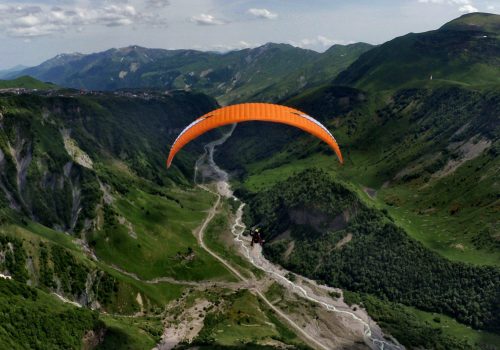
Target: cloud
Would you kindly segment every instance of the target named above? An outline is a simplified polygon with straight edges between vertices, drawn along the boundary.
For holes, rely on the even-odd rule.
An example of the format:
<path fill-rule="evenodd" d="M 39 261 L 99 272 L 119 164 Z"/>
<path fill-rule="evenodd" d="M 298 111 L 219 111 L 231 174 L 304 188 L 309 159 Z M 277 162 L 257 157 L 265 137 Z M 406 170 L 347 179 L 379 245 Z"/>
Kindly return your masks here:
<path fill-rule="evenodd" d="M 123 2 L 116 4 L 108 2 L 103 4 L 103 6 L 81 7 L 64 7 L 8 5 L 0 5 L 0 31 L 11 37 L 36 37 L 62 33 L 73 29 L 77 32 L 81 32 L 86 26 L 93 25 L 112 27 L 128 26 L 133 24 L 142 25 L 146 24 L 155 26 L 166 24 L 165 20 L 158 14 L 142 10 L 140 11 L 133 6 Z"/>
<path fill-rule="evenodd" d="M 470 0 L 418 0 L 419 3 L 424 3 L 441 4 L 445 4 L 449 5 L 458 6 L 458 11 L 465 13 L 468 13 L 477 12 L 478 10 L 473 4 Z"/>
<path fill-rule="evenodd" d="M 168 0 L 147 0 L 146 3 L 148 7 L 159 8 L 163 8 L 170 5 L 170 1 Z"/>
<path fill-rule="evenodd" d="M 347 43 L 343 40 L 336 40 L 326 37 L 322 35 L 317 35 L 316 37 L 312 38 L 305 38 L 298 41 L 289 41 L 290 44 L 297 47 L 304 48 L 309 48 L 313 47 L 325 49 L 335 44 L 345 44 Z"/>
<path fill-rule="evenodd" d="M 328 47 L 338 42 L 336 41 L 320 35 L 318 35 L 317 38 L 318 43 L 322 45 L 323 46 L 328 46 Z"/>
<path fill-rule="evenodd" d="M 274 19 L 278 17 L 279 16 L 275 13 L 273 13 L 268 10 L 263 8 L 261 9 L 256 8 L 252 8 L 247 11 L 247 12 L 252 15 L 259 18 L 266 19 Z"/>
<path fill-rule="evenodd" d="M 466 4 L 460 7 L 459 6 L 459 11 L 465 13 L 469 13 L 478 12 L 478 9 L 470 4 Z"/>
<path fill-rule="evenodd" d="M 252 44 L 242 40 L 241 40 L 235 44 L 232 45 L 222 44 L 211 45 L 208 49 L 218 51 L 224 52 L 229 51 L 245 49 L 255 47 L 260 45 L 258 44 Z M 199 47 L 202 48 L 204 47 Z"/>
<path fill-rule="evenodd" d="M 214 17 L 213 15 L 201 13 L 200 15 L 191 17 L 191 21 L 199 25 L 221 25 L 227 23 Z"/>
<path fill-rule="evenodd" d="M 454 5 L 452 4 L 458 5 L 469 4 L 470 2 L 470 0 L 418 0 L 418 2 L 423 3 L 445 4 L 447 4 Z"/>

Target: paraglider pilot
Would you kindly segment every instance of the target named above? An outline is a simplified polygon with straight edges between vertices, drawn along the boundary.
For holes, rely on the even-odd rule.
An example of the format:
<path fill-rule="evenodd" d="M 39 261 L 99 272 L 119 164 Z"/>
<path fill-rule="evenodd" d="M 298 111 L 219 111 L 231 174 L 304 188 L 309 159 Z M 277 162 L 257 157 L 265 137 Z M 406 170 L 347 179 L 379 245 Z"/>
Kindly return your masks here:
<path fill-rule="evenodd" d="M 253 244 L 256 243 L 257 243 L 261 245 L 265 242 L 264 241 L 261 236 L 260 228 L 256 228 L 255 230 L 251 230 L 251 235 L 252 239 L 251 242 L 251 246 L 255 245 Z"/>

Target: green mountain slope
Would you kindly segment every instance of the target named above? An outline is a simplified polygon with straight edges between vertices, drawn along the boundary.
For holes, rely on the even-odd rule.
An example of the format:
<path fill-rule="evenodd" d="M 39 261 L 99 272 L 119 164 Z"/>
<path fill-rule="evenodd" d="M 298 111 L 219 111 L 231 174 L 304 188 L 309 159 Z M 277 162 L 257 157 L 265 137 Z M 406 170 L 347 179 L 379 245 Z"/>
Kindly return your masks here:
<path fill-rule="evenodd" d="M 446 24 L 441 27 L 442 30 L 472 31 L 479 31 L 486 32 L 498 35 L 500 28 L 500 22 L 497 15 L 488 13 L 474 13 L 472 14 L 464 15 Z"/>
<path fill-rule="evenodd" d="M 164 163 L 164 154 L 176 131 L 195 115 L 213 108 L 216 102 L 205 96 L 179 93 L 150 99 L 115 97 L 111 95 L 85 96 L 66 94 L 55 97 L 36 95 L 1 95 L 0 100 L 2 127 L 0 135 L 1 203 L 0 250 L 5 257 L 0 264 L 0 270 L 14 279 L 62 296 L 86 306 L 113 313 L 127 314 L 139 312 L 144 305 L 153 310 L 161 310 L 165 304 L 180 296 L 185 286 L 166 282 L 150 285 L 140 280 L 156 277 L 184 275 L 184 279 L 227 278 L 225 270 L 197 248 L 195 239 L 190 233 L 201 219 L 212 198 L 186 190 L 192 170 L 185 173 L 178 169 L 166 174 Z M 154 233 L 152 227 L 143 228 L 142 221 L 159 216 L 162 212 L 176 213 L 176 221 L 158 221 Z M 163 248 L 170 238 L 178 242 L 170 251 L 163 249 L 160 255 L 143 255 L 152 246 Z M 147 274 L 132 268 L 145 263 L 158 264 L 157 270 L 149 270 Z M 113 255 L 114 249 L 123 248 L 126 239 L 133 239 L 133 251 L 124 249 Z M 119 270 L 139 274 L 138 278 L 131 278 Z M 157 333 L 150 335 L 150 347 L 156 343 Z M 87 242 L 91 241 L 92 248 L 98 252 L 96 257 L 91 253 Z M 126 212 L 121 213 L 121 202 L 127 202 Z M 175 262 L 171 260 L 179 251 L 183 252 Z M 186 262 L 188 247 L 193 256 Z M 140 264 L 135 265 L 133 257 L 140 257 Z M 189 156 L 183 159 L 192 168 Z M 47 318 L 55 318 L 48 312 Z M 136 301 L 140 295 L 141 305 Z"/>
<path fill-rule="evenodd" d="M 299 274 L 304 274 L 334 286 L 342 286 L 351 291 L 368 293 L 384 300 L 401 303 L 438 314 L 448 314 L 464 324 L 498 333 L 499 320 L 492 320 L 489 326 L 479 325 L 490 317 L 485 314 L 470 314 L 479 306 L 468 301 L 489 299 L 478 296 L 486 290 L 479 285 L 485 280 L 492 287 L 489 305 L 484 305 L 484 312 L 491 315 L 498 311 L 500 238 L 498 231 L 498 143 L 500 94 L 496 91 L 473 91 L 454 88 L 401 90 L 387 97 L 348 88 L 330 87 L 293 100 L 291 104 L 327 123 L 340 143 L 346 160 L 345 165 L 339 168 L 332 152 L 318 141 L 288 128 L 277 127 L 266 135 L 266 140 L 260 142 L 264 127 L 238 126 L 234 139 L 225 144 L 219 160 L 239 175 L 241 183 L 238 195 L 249 203 L 247 225 L 260 225 L 266 233 L 265 253 L 272 260 Z M 397 338 L 409 346 L 417 346 L 429 339 L 451 347 L 451 340 L 437 340 L 422 329 L 422 333 Z M 335 182 L 325 184 L 314 169 L 319 167 L 335 177 Z M 399 325 L 406 315 L 384 314 L 390 325 Z M 476 349 L 481 344 L 497 344 L 499 339 L 490 338 L 466 345 Z M 365 205 L 376 210 L 375 216 L 363 215 Z M 469 285 L 478 286 L 476 290 L 466 290 Z M 410 310 L 411 317 L 420 318 L 418 314 Z M 471 281 L 480 275 L 482 282 Z M 398 280 L 404 276 L 414 280 Z M 276 142 L 275 148 L 265 147 Z M 238 156 L 231 153 L 238 149 Z M 382 310 L 374 309 L 375 315 Z"/>
<path fill-rule="evenodd" d="M 33 89 L 46 90 L 51 89 L 55 89 L 58 87 L 51 83 L 45 83 L 33 78 L 29 76 L 22 76 L 15 79 L 9 80 L 0 80 L 0 89 L 19 88 Z"/>
<path fill-rule="evenodd" d="M 78 309 L 58 303 L 55 297 L 36 289 L 24 285 L 18 282 L 0 279 L 0 308 L 1 312 L 0 339 L 0 346 L 5 349 L 52 348 L 76 348 L 81 346 L 84 337 L 94 333 L 98 334 L 104 330 L 104 325 L 98 318 L 98 314 L 87 309 Z"/>
<path fill-rule="evenodd" d="M 427 343 L 428 347 L 473 348 L 498 344 L 498 337 L 484 337 L 477 331 L 467 339 L 456 337 L 459 331 L 448 332 L 444 327 L 435 333 L 427 320 L 446 314 L 469 326 L 486 329 L 498 334 L 499 320 L 490 318 L 490 325 L 480 324 L 497 312 L 499 299 L 500 235 L 498 228 L 500 109 L 499 71 L 497 61 L 498 40 L 493 35 L 484 46 L 476 30 L 465 30 L 462 23 L 482 23 L 485 32 L 492 33 L 498 16 L 479 14 L 461 17 L 437 31 L 397 38 L 364 54 L 334 81 L 353 87 L 330 85 L 307 91 L 285 102 L 324 122 L 339 142 L 345 158 L 345 166 L 338 166 L 332 151 L 315 138 L 288 127 L 251 124 L 238 126 L 232 138 L 219 150 L 218 163 L 231 170 L 240 185 L 237 194 L 249 203 L 246 217 L 248 225 L 261 225 L 267 234 L 264 249 L 268 257 L 294 271 L 355 292 L 367 293 L 363 299 L 373 316 L 401 336 L 399 340 L 412 347 Z M 414 78 L 429 67 L 450 75 L 440 81 Z M 466 289 L 483 283 L 472 279 L 483 274 L 492 288 L 490 297 L 478 297 L 485 289 Z M 461 71 L 468 72 L 481 66 L 489 69 L 485 75 L 466 74 L 468 80 L 457 83 Z M 458 56 L 456 66 L 444 53 L 468 48 L 467 57 Z M 471 315 L 483 307 L 468 301 L 489 299 L 491 303 L 483 308 L 484 314 Z M 403 312 L 389 311 L 396 307 L 394 303 L 406 304 Z M 317 174 L 317 167 L 329 174 L 330 181 Z M 414 327 L 409 334 L 400 324 Z M 421 309 L 438 316 L 422 316 Z M 374 211 L 368 216 L 364 208 Z M 466 341 L 454 343 L 459 338 Z"/>
<path fill-rule="evenodd" d="M 66 87 L 100 90 L 108 90 L 146 87 L 166 90 L 177 89 L 186 89 L 199 90 L 217 98 L 220 102 L 225 103 L 237 101 L 262 100 L 274 101 L 289 96 L 306 87 L 311 87 L 331 80 L 339 72 L 350 64 L 362 53 L 370 49 L 372 45 L 360 43 L 345 46 L 335 45 L 323 54 L 283 44 L 274 44 L 270 43 L 257 48 L 234 51 L 226 53 L 204 52 L 192 50 L 170 50 L 150 49 L 134 46 L 86 55 L 78 54 L 60 55 L 37 66 L 26 69 L 17 74 L 29 75 L 45 81 L 51 81 Z"/>
<path fill-rule="evenodd" d="M 84 94 L 70 91 L 58 91 L 57 97 L 50 93 L 0 94 L 0 310 L 3 318 L 0 327 L 0 344 L 6 348 L 76 349 L 85 348 L 110 349 L 150 349 L 160 342 L 165 326 L 192 322 L 195 315 L 201 328 L 195 342 L 200 345 L 216 344 L 221 348 L 260 348 L 256 344 L 274 342 L 296 348 L 304 348 L 303 342 L 275 317 L 272 311 L 250 292 L 242 291 L 231 273 L 218 261 L 201 248 L 193 232 L 198 228 L 215 200 L 213 195 L 192 185 L 194 162 L 201 150 L 201 144 L 211 139 L 210 135 L 192 144 L 179 154 L 173 167 L 166 171 L 165 161 L 169 146 L 182 127 L 194 118 L 216 107 L 215 100 L 205 95 L 181 92 L 167 94 L 139 93 Z M 221 335 L 218 327 L 230 327 L 230 332 Z M 253 330 L 259 329 L 259 336 L 247 332 L 249 323 Z"/>
<path fill-rule="evenodd" d="M 187 182 L 180 171 L 165 172 L 164 163 L 164 154 L 175 133 L 195 116 L 215 107 L 215 102 L 204 96 L 179 93 L 172 96 L 146 100 L 138 98 L 104 96 L 81 96 L 45 97 L 32 95 L 24 96 L 0 96 L 3 119 L 3 126 L 0 140 L 2 175 L 1 183 L 5 200 L 12 207 L 20 210 L 32 218 L 48 226 L 71 231 L 82 229 L 85 219 L 92 219 L 90 212 L 100 196 L 98 175 L 110 177 L 109 181 L 121 184 L 111 176 L 113 167 L 123 167 L 130 175 L 149 180 L 158 185 Z M 185 174 L 190 176 L 192 170 L 189 165 Z M 182 159 L 178 164 L 182 167 Z"/>
<path fill-rule="evenodd" d="M 332 128 L 346 159 L 345 166 L 338 168 L 327 147 L 316 140 L 290 128 L 243 125 L 237 128 L 235 135 L 220 152 L 218 160 L 241 177 L 249 190 L 257 191 L 285 178 L 295 170 L 316 165 L 336 173 L 359 189 L 360 194 L 371 193 L 370 201 L 387 207 L 396 220 L 414 237 L 430 248 L 454 260 L 499 266 L 498 244 L 499 238 L 497 223 L 498 187 L 496 176 L 498 167 L 499 91 L 473 91 L 454 88 L 400 90 L 390 97 L 364 93 L 350 88 L 331 87 L 289 102 L 294 106 L 327 123 Z M 259 136 L 268 133 L 264 141 Z"/>
<path fill-rule="evenodd" d="M 438 86 L 444 83 L 451 83 L 464 86 L 479 86 L 491 84 L 499 84 L 498 69 L 500 62 L 500 15 L 476 13 L 462 16 L 437 30 L 418 34 L 412 33 L 399 37 L 387 42 L 364 54 L 334 80 L 336 84 L 353 86 L 373 90 L 420 86 Z"/>
<path fill-rule="evenodd" d="M 1 156 L 2 223 L 6 224 L 4 232 L 8 234 L 17 231 L 25 232 L 28 239 L 30 233 L 61 231 L 69 233 L 90 243 L 100 259 L 146 279 L 164 276 L 188 280 L 199 280 L 224 275 L 224 270 L 216 263 L 212 270 L 204 268 L 208 258 L 196 245 L 196 240 L 190 233 L 204 216 L 203 212 L 209 205 L 211 197 L 189 189 L 192 175 L 193 161 L 185 152 L 178 161 L 174 170 L 167 172 L 164 161 L 169 144 L 177 131 L 196 115 L 202 114 L 215 107 L 215 102 L 206 96 L 183 93 L 149 99 L 116 97 L 111 95 L 47 97 L 31 95 L 16 96 L 8 95 L 0 97 L 2 111 Z M 187 261 L 188 250 L 199 257 Z M 82 288 L 75 293 L 68 287 L 74 296 L 79 296 Z M 43 233 L 45 239 L 55 233 Z M 72 242 L 65 247 L 75 248 Z M 152 264 L 144 267 L 145 260 Z M 172 240 L 176 241 L 175 245 L 168 244 Z M 55 256 L 47 254 L 49 260 Z"/>
<path fill-rule="evenodd" d="M 302 91 L 329 82 L 340 72 L 353 62 L 363 53 L 371 49 L 374 46 L 364 43 L 357 43 L 346 45 L 334 45 L 322 54 L 299 65 L 297 69 L 289 74 L 272 78 L 273 83 L 268 86 L 261 85 L 263 81 L 270 80 L 264 76 L 256 80 L 257 84 L 253 94 L 246 97 L 243 101 L 279 101 L 289 97 Z M 281 66 L 283 61 L 278 61 L 274 66 Z M 277 68 L 269 68 L 273 75 Z M 243 85 L 245 89 L 250 82 L 248 82 Z M 255 69 L 251 66 L 250 69 Z M 260 71 L 262 69 L 256 68 Z M 227 97 L 220 97 L 225 99 Z"/>

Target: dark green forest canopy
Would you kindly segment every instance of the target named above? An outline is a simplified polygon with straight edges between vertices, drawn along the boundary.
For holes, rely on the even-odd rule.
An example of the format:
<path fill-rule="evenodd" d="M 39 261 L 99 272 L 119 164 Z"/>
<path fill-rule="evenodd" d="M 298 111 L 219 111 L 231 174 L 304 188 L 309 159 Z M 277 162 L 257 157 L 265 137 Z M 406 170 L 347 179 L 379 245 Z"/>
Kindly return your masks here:
<path fill-rule="evenodd" d="M 385 213 L 369 208 L 360 202 L 352 192 L 321 170 L 309 169 L 295 175 L 264 192 L 255 195 L 245 194 L 249 207 L 247 218 L 249 225 L 260 224 L 269 239 L 289 230 L 296 243 L 290 256 L 283 257 L 288 245 L 288 239 L 279 239 L 265 246 L 265 253 L 267 257 L 293 271 L 341 288 L 373 294 L 380 298 L 417 307 L 423 310 L 447 314 L 466 324 L 478 328 L 500 333 L 500 271 L 493 267 L 479 267 L 449 261 L 426 249 L 394 224 Z M 292 212 L 304 208 L 315 209 L 325 216 L 317 215 L 327 227 L 329 222 L 344 211 L 350 218 L 340 230 L 321 230 L 321 224 L 298 224 Z M 335 247 L 347 233 L 352 234 L 352 240 L 341 247 Z"/>
<path fill-rule="evenodd" d="M 0 347 L 4 349 L 73 349 L 80 348 L 85 334 L 90 331 L 97 331 L 103 327 L 103 323 L 99 319 L 98 313 L 84 308 L 80 309 L 73 307 L 61 305 L 57 305 L 54 299 L 43 292 L 12 280 L 0 279 Z"/>

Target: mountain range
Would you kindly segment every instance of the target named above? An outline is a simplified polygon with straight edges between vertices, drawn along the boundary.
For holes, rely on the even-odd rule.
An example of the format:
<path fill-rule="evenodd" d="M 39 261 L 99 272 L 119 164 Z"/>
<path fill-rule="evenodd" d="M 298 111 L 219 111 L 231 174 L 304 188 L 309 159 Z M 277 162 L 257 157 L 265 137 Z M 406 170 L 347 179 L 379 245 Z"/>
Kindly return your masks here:
<path fill-rule="evenodd" d="M 336 74 L 348 66 L 362 53 L 370 49 L 372 45 L 361 43 L 346 45 L 334 45 L 325 52 L 321 53 L 284 44 L 269 43 L 260 47 L 222 53 L 191 50 L 174 50 L 150 49 L 137 46 L 132 46 L 91 54 L 61 54 L 37 66 L 14 72 L 10 78 L 28 75 L 43 81 L 49 81 L 59 85 L 78 89 L 101 90 L 111 90 L 127 88 L 154 88 L 166 90 L 180 89 L 197 90 L 215 97 L 222 103 L 229 102 L 255 100 L 273 101 L 292 95 L 303 88 L 315 86 L 332 80 Z"/>
<path fill-rule="evenodd" d="M 23 70 L 30 67 L 22 65 L 16 65 L 16 66 L 6 69 L 0 70 L 0 79 L 4 79 L 7 78 L 8 80 L 9 76 L 11 76 L 15 75 L 15 73 Z"/>

